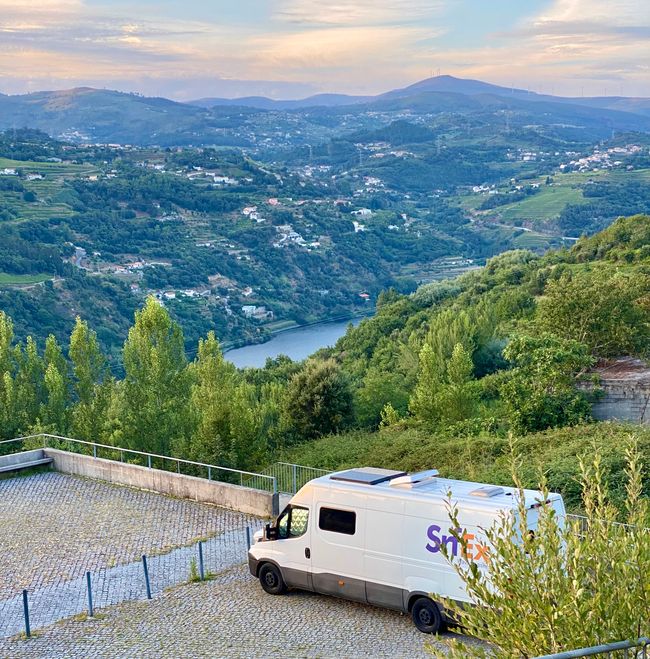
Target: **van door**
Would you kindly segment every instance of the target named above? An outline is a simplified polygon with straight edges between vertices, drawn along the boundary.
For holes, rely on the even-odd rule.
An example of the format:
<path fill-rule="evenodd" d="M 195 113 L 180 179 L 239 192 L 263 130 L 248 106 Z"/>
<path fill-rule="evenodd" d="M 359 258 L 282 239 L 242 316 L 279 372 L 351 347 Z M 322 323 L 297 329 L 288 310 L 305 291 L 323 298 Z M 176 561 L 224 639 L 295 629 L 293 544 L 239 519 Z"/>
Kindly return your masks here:
<path fill-rule="evenodd" d="M 289 504 L 278 518 L 276 526 L 277 532 L 277 540 L 273 541 L 273 556 L 269 556 L 277 559 L 285 582 L 288 586 L 312 591 L 311 568 L 311 549 L 310 542 L 312 522 L 309 507 L 302 505 Z"/>
<path fill-rule="evenodd" d="M 364 520 L 363 509 L 337 503 L 319 502 L 315 507 L 315 516 L 312 535 L 312 576 L 314 591 L 359 601 L 366 602 L 365 581 L 363 567 Z"/>

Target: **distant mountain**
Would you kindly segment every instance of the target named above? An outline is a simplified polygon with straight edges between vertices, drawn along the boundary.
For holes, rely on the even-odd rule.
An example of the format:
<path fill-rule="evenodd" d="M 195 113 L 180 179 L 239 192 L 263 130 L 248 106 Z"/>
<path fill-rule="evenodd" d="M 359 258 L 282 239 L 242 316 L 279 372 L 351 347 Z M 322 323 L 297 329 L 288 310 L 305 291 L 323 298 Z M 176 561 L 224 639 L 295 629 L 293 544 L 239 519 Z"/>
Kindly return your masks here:
<path fill-rule="evenodd" d="M 505 87 L 471 79 L 463 79 L 447 75 L 440 75 L 420 81 L 406 87 L 393 90 L 374 96 L 360 96 L 337 94 L 320 94 L 297 100 L 275 100 L 264 97 L 249 97 L 233 99 L 215 98 L 206 98 L 190 102 L 190 105 L 210 108 L 222 105 L 229 106 L 236 105 L 271 110 L 292 110 L 319 106 L 326 107 L 337 107 L 392 99 L 420 97 L 424 94 L 434 93 L 460 95 L 464 96 L 489 95 L 530 102 L 552 102 L 614 110 L 650 116 L 650 98 L 616 97 L 564 97 L 540 94 L 524 89 Z M 442 97 L 439 104 L 448 105 Z"/>
<path fill-rule="evenodd" d="M 500 113 L 509 112 L 517 115 L 516 125 L 559 125 L 581 133 L 586 140 L 608 138 L 613 130 L 650 132 L 650 99 L 617 97 L 571 98 L 542 95 L 519 89 L 502 87 L 476 80 L 467 80 L 446 76 L 438 76 L 375 96 L 354 96 L 339 94 L 319 94 L 305 99 L 279 101 L 263 97 L 249 97 L 236 99 L 208 98 L 186 103 L 114 91 L 83 88 L 8 96 L 0 94 L 0 129 L 27 127 L 39 129 L 55 137 L 81 142 L 171 146 L 196 145 L 239 146 L 264 145 L 281 146 L 319 143 L 331 137 L 333 131 L 349 131 L 354 128 L 345 117 L 371 112 L 437 114 L 441 113 L 482 114 L 485 121 L 501 122 Z M 366 115 L 363 123 L 367 128 L 376 129 L 386 124 L 386 119 Z M 271 119 L 265 118 L 269 110 L 279 114 Z"/>
<path fill-rule="evenodd" d="M 68 90 L 37 92 L 23 95 L 0 96 L 0 130 L 16 127 L 37 128 L 51 135 L 81 141 L 168 145 L 212 141 L 217 144 L 224 139 L 219 130 L 224 129 L 218 111 L 211 111 L 166 99 L 92 88 L 75 88 Z M 250 108 L 241 110 L 244 115 L 256 112 Z"/>
<path fill-rule="evenodd" d="M 207 108 L 211 108 L 219 106 L 244 106 L 267 110 L 289 110 L 313 107 L 336 107 L 356 104 L 374 100 L 374 96 L 355 96 L 340 94 L 327 94 L 323 93 L 298 100 L 277 100 L 257 96 L 232 99 L 220 98 L 206 98 L 188 102 L 189 105 Z"/>

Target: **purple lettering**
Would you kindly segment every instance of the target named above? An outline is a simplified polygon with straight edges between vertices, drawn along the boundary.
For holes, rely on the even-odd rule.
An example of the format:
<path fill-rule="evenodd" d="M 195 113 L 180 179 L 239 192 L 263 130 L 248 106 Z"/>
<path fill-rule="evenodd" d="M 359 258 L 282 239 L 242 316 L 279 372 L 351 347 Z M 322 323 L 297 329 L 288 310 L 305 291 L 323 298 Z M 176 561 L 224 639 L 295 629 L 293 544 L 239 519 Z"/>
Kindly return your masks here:
<path fill-rule="evenodd" d="M 427 531 L 427 535 L 431 542 L 426 545 L 426 548 L 429 552 L 436 553 L 440 551 L 441 541 L 440 537 L 436 534 L 441 531 L 441 527 L 437 525 L 431 525 Z"/>

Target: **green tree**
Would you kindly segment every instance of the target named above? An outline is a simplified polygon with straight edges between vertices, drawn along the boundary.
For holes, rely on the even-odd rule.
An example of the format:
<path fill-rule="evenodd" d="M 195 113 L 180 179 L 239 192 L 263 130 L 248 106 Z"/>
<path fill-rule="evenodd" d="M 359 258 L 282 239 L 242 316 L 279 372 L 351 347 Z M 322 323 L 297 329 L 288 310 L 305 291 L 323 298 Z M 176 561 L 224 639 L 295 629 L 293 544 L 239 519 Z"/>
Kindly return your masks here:
<path fill-rule="evenodd" d="M 459 342 L 454 348 L 452 355 L 447 365 L 446 384 L 440 388 L 437 403 L 443 422 L 451 424 L 474 416 L 478 406 L 478 392 L 476 386 L 476 382 L 473 378 L 473 362 L 470 354 Z"/>
<path fill-rule="evenodd" d="M 134 326 L 130 329 L 123 350 L 125 374 L 121 389 L 121 407 L 118 411 L 120 424 L 114 440 L 124 442 L 126 447 L 159 453 L 168 454 L 172 445 L 183 440 L 187 429 L 187 419 L 188 381 L 182 331 L 179 325 L 172 320 L 167 311 L 151 296 L 142 310 L 136 312 Z"/>
<path fill-rule="evenodd" d="M 16 407 L 14 375 L 15 365 L 13 339 L 14 335 L 12 319 L 0 310 L 0 438 L 8 439 L 18 435 L 20 429 Z"/>
<path fill-rule="evenodd" d="M 565 339 L 571 339 L 586 344 L 592 353 L 601 356 L 614 356 L 624 354 L 650 355 L 650 276 L 635 273 L 627 274 L 608 267 L 602 267 L 597 269 L 566 272 L 558 278 L 547 283 L 544 295 L 538 304 L 537 323 L 540 328 Z"/>
<path fill-rule="evenodd" d="M 32 337 L 28 336 L 24 346 L 19 343 L 14 350 L 14 355 L 17 365 L 14 389 L 15 410 L 18 428 L 22 431 L 26 431 L 37 423 L 42 404 L 46 398 L 46 393 L 44 381 L 45 366 L 43 360 L 39 354 L 37 345 Z"/>
<path fill-rule="evenodd" d="M 209 332 L 207 338 L 199 340 L 197 356 L 189 368 L 192 381 L 190 393 L 190 412 L 193 418 L 194 428 L 190 441 L 189 454 L 196 460 L 222 464 L 228 459 L 230 451 L 230 424 L 233 395 L 236 384 L 236 368 L 224 360 L 218 340 L 213 332 Z"/>
<path fill-rule="evenodd" d="M 399 373 L 383 371 L 372 366 L 366 373 L 361 386 L 356 393 L 356 406 L 357 421 L 361 426 L 370 427 L 377 427 L 381 420 L 382 411 L 386 405 L 390 404 L 393 409 L 403 416 L 408 408 L 409 395 L 404 385 L 404 377 Z"/>
<path fill-rule="evenodd" d="M 294 376 L 288 384 L 284 398 L 283 413 L 283 420 L 294 440 L 305 440 L 343 430 L 351 424 L 353 417 L 352 395 L 348 379 L 334 360 L 312 360 L 305 365 L 304 369 Z"/>
<path fill-rule="evenodd" d="M 425 342 L 420 352 L 418 380 L 409 404 L 410 411 L 419 419 L 430 426 L 435 424 L 440 419 L 440 411 L 438 405 L 438 395 L 442 386 L 441 377 L 442 368 L 434 351 L 429 342 Z"/>
<path fill-rule="evenodd" d="M 448 558 L 464 584 L 473 605 L 462 607 L 455 602 L 444 600 L 444 604 L 468 634 L 486 641 L 488 646 L 450 640 L 436 655 L 443 657 L 499 657 L 516 659 L 554 653 L 621 640 L 650 635 L 650 540 L 648 499 L 642 496 L 643 464 L 635 442 L 631 442 L 626 451 L 627 496 L 626 509 L 622 520 L 626 525 L 617 524 L 617 512 L 610 503 L 598 452 L 587 465 L 580 463 L 585 520 L 567 521 L 558 517 L 551 506 L 541 506 L 535 536 L 529 536 L 524 492 L 520 489 L 517 514 L 505 516 L 486 532 L 490 558 L 487 570 L 479 570 L 475 564 Z M 451 529 L 463 529 L 453 508 L 449 517 Z M 459 544 L 466 552 L 468 541 L 461 532 L 454 531 Z M 542 502 L 547 498 L 546 486 L 542 483 Z M 515 469 L 515 482 L 520 485 Z"/>
<path fill-rule="evenodd" d="M 499 394 L 512 429 L 522 433 L 549 428 L 575 424 L 590 418 L 590 405 L 585 395 L 576 388 L 579 377 L 594 361 L 585 345 L 573 340 L 565 340 L 548 333 L 535 337 L 521 335 L 513 338 L 504 350 L 504 356 L 515 366 L 510 370 L 503 372 L 499 387 Z"/>
<path fill-rule="evenodd" d="M 69 357 L 72 364 L 73 388 L 76 399 L 71 411 L 71 434 L 76 438 L 92 441 L 98 441 L 103 438 L 103 434 L 107 421 L 107 414 L 114 381 L 109 377 L 106 360 L 100 348 L 95 332 L 89 328 L 87 323 L 77 316 L 74 328 L 70 336 Z"/>
<path fill-rule="evenodd" d="M 44 381 L 46 392 L 46 398 L 41 406 L 38 426 L 40 431 L 49 431 L 55 434 L 65 435 L 68 429 L 67 424 L 67 405 L 68 401 L 66 383 L 65 377 L 57 367 L 54 362 L 50 362 L 46 368 L 44 376 Z"/>

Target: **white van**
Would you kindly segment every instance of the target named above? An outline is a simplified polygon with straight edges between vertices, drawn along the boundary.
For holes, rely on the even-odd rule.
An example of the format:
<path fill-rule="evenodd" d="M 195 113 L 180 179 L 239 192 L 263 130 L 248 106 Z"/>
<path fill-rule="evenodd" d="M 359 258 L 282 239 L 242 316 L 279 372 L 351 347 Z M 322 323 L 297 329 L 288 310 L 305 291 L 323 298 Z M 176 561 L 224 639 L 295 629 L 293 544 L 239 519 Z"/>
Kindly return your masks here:
<path fill-rule="evenodd" d="M 442 543 L 447 546 L 449 554 L 475 562 L 479 568 L 487 568 L 489 551 L 483 530 L 491 527 L 501 514 L 517 514 L 517 489 L 441 478 L 435 469 L 413 474 L 377 468 L 360 468 L 330 474 L 313 480 L 300 489 L 274 523 L 256 534 L 248 555 L 251 574 L 259 579 L 264 590 L 271 594 L 282 594 L 288 587 L 323 593 L 410 613 L 416 626 L 423 632 L 436 633 L 446 622 L 442 606 L 429 597 L 433 593 L 462 602 L 469 601 L 464 585 L 440 550 Z M 467 556 L 459 556 L 463 549 L 449 531 L 448 497 L 457 508 L 459 521 L 469 542 Z M 536 530 L 541 496 L 538 491 L 524 490 L 529 530 Z M 545 503 L 552 506 L 561 517 L 566 514 L 560 494 L 551 494 Z"/>

